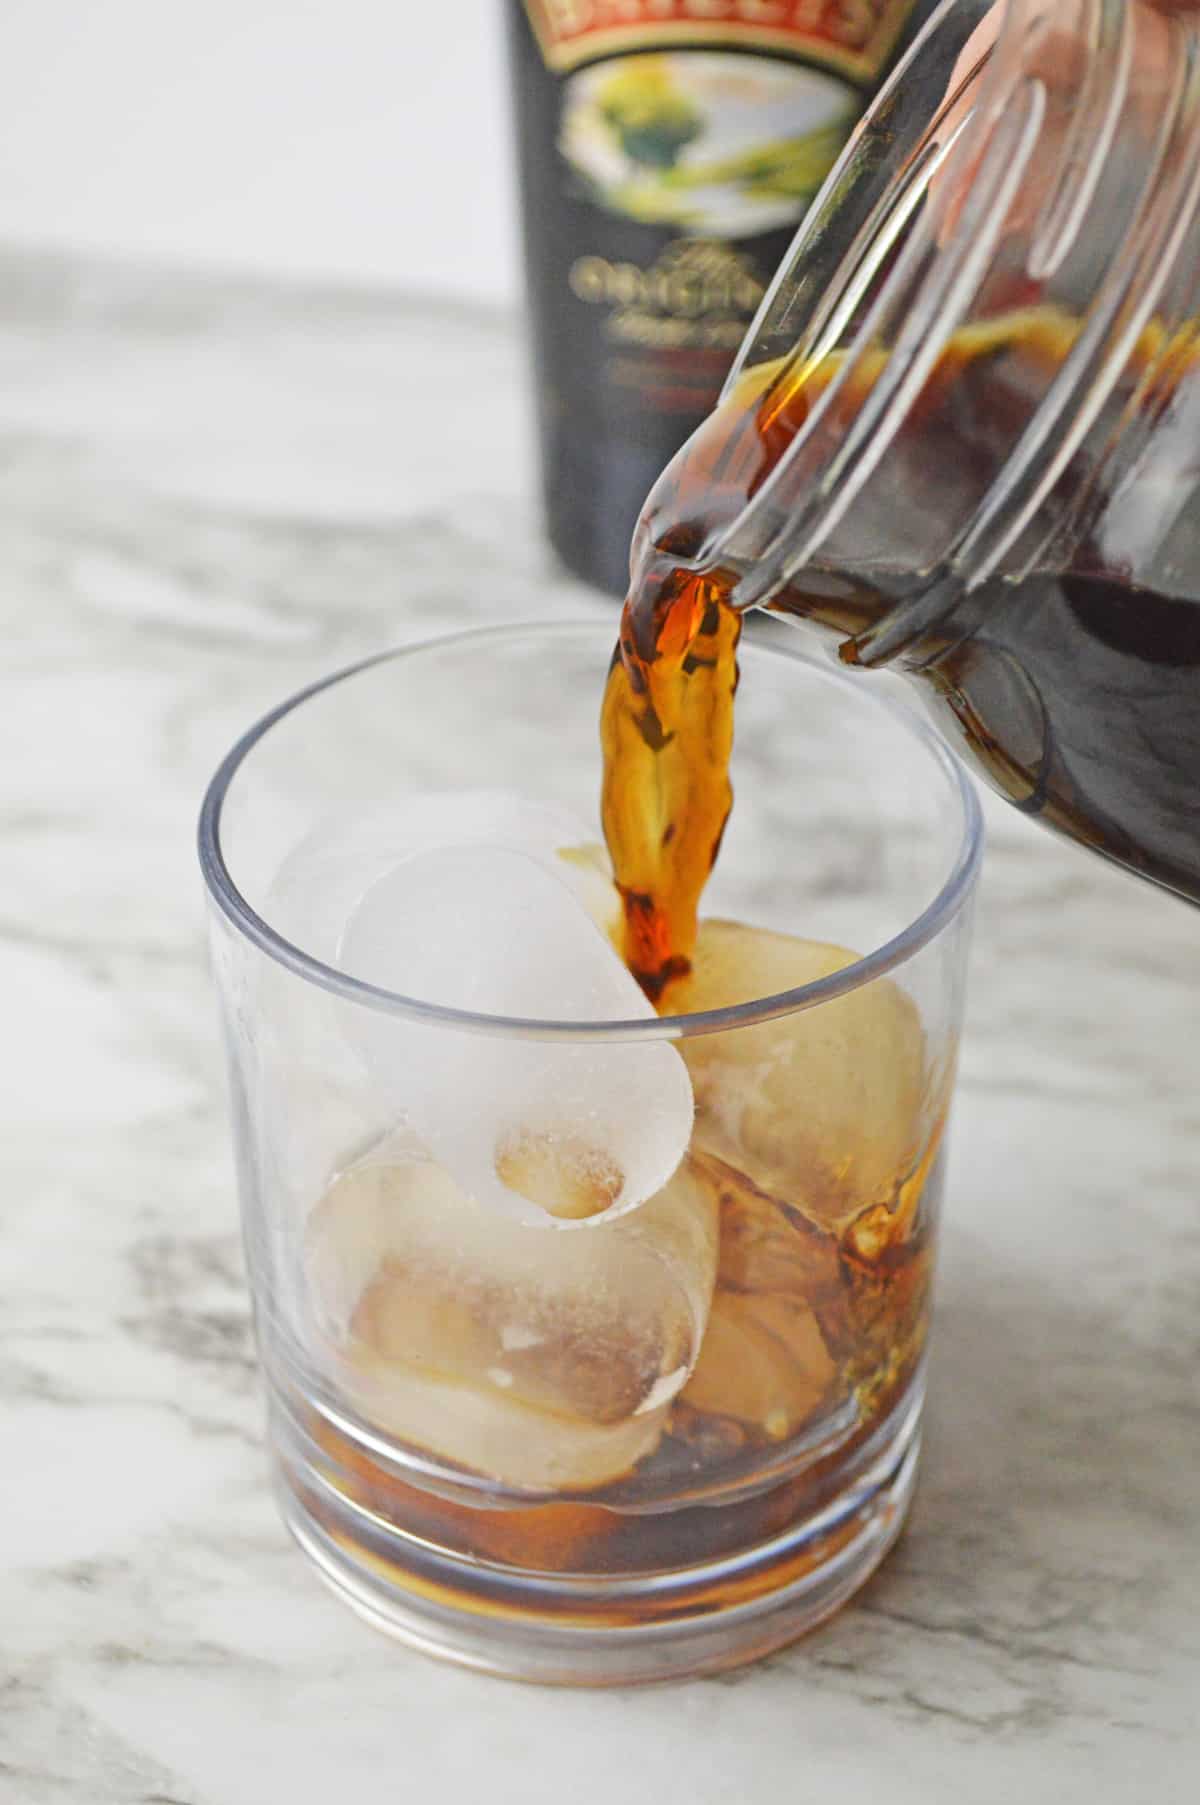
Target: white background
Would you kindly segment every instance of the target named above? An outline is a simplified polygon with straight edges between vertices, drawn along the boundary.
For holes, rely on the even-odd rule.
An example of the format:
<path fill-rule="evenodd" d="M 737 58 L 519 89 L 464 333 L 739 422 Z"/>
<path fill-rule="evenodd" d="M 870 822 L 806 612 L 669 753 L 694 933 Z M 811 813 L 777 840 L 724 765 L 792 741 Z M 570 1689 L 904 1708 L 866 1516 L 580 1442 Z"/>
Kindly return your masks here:
<path fill-rule="evenodd" d="M 506 301 L 515 295 L 517 270 L 503 0 L 3 0 L 0 4 L 0 240 L 99 250 L 158 260 L 402 286 L 421 291 Z"/>

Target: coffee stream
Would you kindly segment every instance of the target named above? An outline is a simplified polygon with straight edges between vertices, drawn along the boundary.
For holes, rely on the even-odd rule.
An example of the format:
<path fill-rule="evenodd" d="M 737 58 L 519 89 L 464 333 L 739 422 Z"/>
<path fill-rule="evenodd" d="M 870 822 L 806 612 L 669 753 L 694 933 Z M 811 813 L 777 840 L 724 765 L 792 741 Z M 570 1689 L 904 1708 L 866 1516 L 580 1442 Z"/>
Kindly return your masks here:
<path fill-rule="evenodd" d="M 946 735 L 1017 807 L 1149 878 L 1200 901 L 1200 837 L 1194 829 L 1194 800 L 1200 780 L 1200 610 L 1191 599 L 1141 587 L 1085 541 L 1068 571 L 989 581 L 945 610 L 905 647 L 899 666 L 917 672 L 935 699 Z M 697 570 L 692 557 L 756 495 L 839 365 L 835 355 L 778 383 L 780 364 L 752 368 L 665 473 L 650 499 L 633 547 L 632 582 L 602 707 L 603 823 L 624 908 L 626 961 L 654 1002 L 669 1008 L 671 985 L 690 969 L 700 895 L 718 852 L 733 796 L 728 777 L 740 620 L 731 603 L 735 575 L 720 568 Z M 889 505 L 952 519 L 952 473 L 996 470 L 1024 412 L 1028 379 L 1061 366 L 1080 328 L 1077 321 L 1050 307 L 1028 309 L 962 328 L 950 340 L 889 456 L 899 461 Z M 773 597 L 771 611 L 808 620 L 834 638 L 845 663 L 866 662 L 871 631 L 903 600 L 911 578 L 877 560 L 869 575 L 817 564 Z M 1128 391 L 1153 370 L 1137 401 L 1148 414 L 1165 406 L 1198 353 L 1190 333 L 1168 342 L 1160 325 L 1146 327 L 1129 363 Z M 1183 509 L 1173 531 L 1171 566 L 1200 570 L 1200 528 Z M 873 546 L 903 539 L 904 519 L 880 517 L 861 522 Z M 884 363 L 884 352 L 837 403 L 848 421 Z M 920 437 L 907 458 L 905 437 L 919 421 Z"/>

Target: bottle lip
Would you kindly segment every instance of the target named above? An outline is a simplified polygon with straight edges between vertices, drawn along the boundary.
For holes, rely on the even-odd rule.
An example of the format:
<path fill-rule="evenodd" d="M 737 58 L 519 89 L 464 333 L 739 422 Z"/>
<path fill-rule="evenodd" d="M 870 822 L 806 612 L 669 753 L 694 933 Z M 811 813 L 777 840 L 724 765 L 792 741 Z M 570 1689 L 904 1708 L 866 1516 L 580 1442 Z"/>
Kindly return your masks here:
<path fill-rule="evenodd" d="M 229 867 L 222 844 L 222 816 L 230 791 L 246 759 L 278 723 L 326 691 L 384 663 L 407 660 L 468 643 L 483 645 L 524 636 L 542 641 L 598 631 L 594 617 L 557 622 L 537 621 L 471 629 L 380 652 L 342 668 L 296 692 L 267 713 L 241 736 L 218 766 L 204 797 L 198 824 L 198 857 L 210 902 L 238 936 L 292 974 L 344 1000 L 381 1013 L 490 1036 L 576 1042 L 675 1040 L 768 1021 L 833 1000 L 900 968 L 949 926 L 971 899 L 983 856 L 984 824 L 979 798 L 966 771 L 925 718 L 890 694 L 871 691 L 870 702 L 902 724 L 905 732 L 920 741 L 939 769 L 958 812 L 958 836 L 951 867 L 933 898 L 898 934 L 839 971 L 801 987 L 723 1009 L 683 1015 L 583 1023 L 488 1015 L 442 1007 L 371 985 L 311 955 L 279 933 L 243 894 Z M 860 682 L 794 643 L 800 635 L 780 634 L 788 642 L 755 646 L 755 656 L 782 658 L 807 667 L 824 681 L 854 689 L 860 704 L 866 699 Z"/>

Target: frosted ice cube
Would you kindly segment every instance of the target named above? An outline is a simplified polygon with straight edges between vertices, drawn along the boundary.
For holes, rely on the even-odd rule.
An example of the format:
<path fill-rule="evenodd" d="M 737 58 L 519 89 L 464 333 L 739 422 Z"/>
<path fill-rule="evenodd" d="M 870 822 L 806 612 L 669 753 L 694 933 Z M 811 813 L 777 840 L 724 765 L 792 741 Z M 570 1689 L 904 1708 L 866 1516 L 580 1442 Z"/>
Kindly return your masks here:
<path fill-rule="evenodd" d="M 687 1148 L 694 1111 L 686 1066 L 671 1043 L 657 1041 L 594 1043 L 493 1036 L 359 1009 L 351 1026 L 375 1079 L 433 1156 L 470 1197 L 528 1222 L 569 1221 L 622 1212 L 653 1196 L 671 1177 Z M 360 979 L 420 1001 L 486 1015 L 577 1022 L 654 1019 L 654 1010 L 569 886 L 526 854 L 498 846 L 472 845 L 423 851 L 402 860 L 370 887 L 349 917 L 337 952 L 340 968 Z"/>
<path fill-rule="evenodd" d="M 685 1039 L 680 1044 L 696 1089 L 696 1145 L 708 1148 L 768 1193 L 801 1207 L 811 1219 L 833 1227 L 846 1222 L 867 1206 L 889 1202 L 917 1159 L 925 1127 L 923 1101 L 926 1049 L 917 1006 L 890 980 L 879 979 L 831 1002 L 763 1024 Z M 805 985 L 853 963 L 850 951 L 717 919 L 701 923 L 692 974 L 672 991 L 671 1007 L 687 1012 L 718 1009 Z"/>
<path fill-rule="evenodd" d="M 408 855 L 447 846 L 494 845 L 522 851 L 566 880 L 603 932 L 614 934 L 621 910 L 604 849 L 582 821 L 563 806 L 496 790 L 419 793 L 363 808 L 348 808 L 316 824 L 282 861 L 264 904 L 267 919 L 284 937 L 314 957 L 332 964 L 347 919 L 368 888 Z"/>
<path fill-rule="evenodd" d="M 439 1165 L 417 1155 L 404 1137 L 393 1137 L 338 1176 L 310 1217 L 306 1240 L 306 1281 L 316 1328 L 344 1358 L 339 1380 L 349 1400 L 369 1421 L 404 1439 L 511 1485 L 539 1489 L 595 1486 L 625 1472 L 657 1445 L 671 1403 L 695 1365 L 708 1313 L 717 1260 L 717 1199 L 713 1182 L 690 1160 L 638 1211 L 579 1235 L 545 1235 L 474 1204 Z"/>

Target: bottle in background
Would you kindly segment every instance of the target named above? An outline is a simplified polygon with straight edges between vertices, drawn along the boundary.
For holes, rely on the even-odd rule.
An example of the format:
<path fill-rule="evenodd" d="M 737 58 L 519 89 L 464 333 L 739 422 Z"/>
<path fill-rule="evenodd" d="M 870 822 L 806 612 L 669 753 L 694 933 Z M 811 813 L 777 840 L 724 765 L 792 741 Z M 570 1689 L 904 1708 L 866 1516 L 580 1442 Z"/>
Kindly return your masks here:
<path fill-rule="evenodd" d="M 549 538 L 571 570 L 618 596 L 626 590 L 630 536 L 644 499 L 665 464 L 711 409 L 750 320 L 800 218 L 874 91 L 931 9 L 930 0 L 508 0 L 528 297 Z"/>

